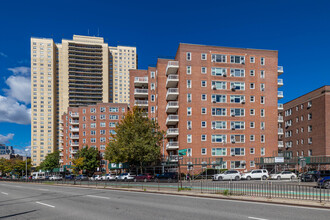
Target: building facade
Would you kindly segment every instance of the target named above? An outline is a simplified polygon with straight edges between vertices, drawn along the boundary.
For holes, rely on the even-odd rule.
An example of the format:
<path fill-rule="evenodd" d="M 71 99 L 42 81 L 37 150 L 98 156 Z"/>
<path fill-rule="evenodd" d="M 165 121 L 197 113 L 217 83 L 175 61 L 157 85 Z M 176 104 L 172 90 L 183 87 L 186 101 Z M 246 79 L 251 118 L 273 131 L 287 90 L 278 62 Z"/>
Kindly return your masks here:
<path fill-rule="evenodd" d="M 283 68 L 278 66 L 278 52 L 269 50 L 246 49 L 186 44 L 180 44 L 174 60 L 164 59 L 158 59 L 156 67 L 150 67 L 146 70 L 130 70 L 131 86 L 130 90 L 131 96 L 130 105 L 143 107 L 151 118 L 157 120 L 162 130 L 166 131 L 166 139 L 163 155 L 175 158 L 179 149 L 187 149 L 187 157 L 216 159 L 221 157 L 223 161 L 219 168 L 236 169 L 242 170 L 255 168 L 255 158 L 260 157 L 277 155 L 279 133 L 278 118 L 278 99 L 283 98 L 283 92 L 277 90 L 284 82 L 277 76 L 283 73 Z"/>
<path fill-rule="evenodd" d="M 4 144 L 0 144 L 0 155 L 8 155 L 15 154 L 14 150 L 12 146 L 8 146 Z"/>
<path fill-rule="evenodd" d="M 113 101 L 124 102 L 128 102 L 129 98 L 126 94 L 128 90 L 126 79 L 128 78 L 128 69 L 132 69 L 136 68 L 136 47 L 111 47 L 100 37 L 95 37 L 74 35 L 72 40 L 62 39 L 62 42 L 57 44 L 52 39 L 40 38 L 31 38 L 31 101 L 32 121 L 31 125 L 32 159 L 33 166 L 39 165 L 48 154 L 59 148 L 59 137 L 61 129 L 60 116 L 67 111 L 68 107 L 77 107 L 87 105 L 92 105 L 98 103 L 107 103 Z"/>
<path fill-rule="evenodd" d="M 60 142 L 61 143 L 60 162 L 62 166 L 72 165 L 72 160 L 77 151 L 87 145 L 98 149 L 101 155 L 101 164 L 100 171 L 109 171 L 108 162 L 103 159 L 106 146 L 111 138 L 111 134 L 115 134 L 115 130 L 116 124 L 120 122 L 124 115 L 128 110 L 128 104 L 120 103 L 97 103 L 99 104 L 77 107 L 69 107 L 66 113 L 63 114 L 61 122 L 62 124 L 62 130 Z"/>
<path fill-rule="evenodd" d="M 284 132 L 281 141 L 283 141 L 283 145 L 279 148 L 279 152 L 289 152 L 294 157 L 325 156 L 330 156 L 330 86 L 324 86 L 284 104 L 284 109 L 281 115 L 284 119 L 282 125 Z"/>

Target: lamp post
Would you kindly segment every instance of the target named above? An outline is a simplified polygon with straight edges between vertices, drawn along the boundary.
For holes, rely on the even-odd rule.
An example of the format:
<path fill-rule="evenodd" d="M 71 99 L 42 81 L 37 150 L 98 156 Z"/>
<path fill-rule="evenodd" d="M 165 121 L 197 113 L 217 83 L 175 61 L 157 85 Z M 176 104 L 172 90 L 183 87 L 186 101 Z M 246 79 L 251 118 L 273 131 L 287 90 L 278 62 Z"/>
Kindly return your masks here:
<path fill-rule="evenodd" d="M 27 174 L 27 151 L 30 150 L 26 148 L 25 150 L 26 160 L 26 174 L 25 172 L 26 176 L 25 174 L 26 178 L 26 183 L 28 181 Z"/>

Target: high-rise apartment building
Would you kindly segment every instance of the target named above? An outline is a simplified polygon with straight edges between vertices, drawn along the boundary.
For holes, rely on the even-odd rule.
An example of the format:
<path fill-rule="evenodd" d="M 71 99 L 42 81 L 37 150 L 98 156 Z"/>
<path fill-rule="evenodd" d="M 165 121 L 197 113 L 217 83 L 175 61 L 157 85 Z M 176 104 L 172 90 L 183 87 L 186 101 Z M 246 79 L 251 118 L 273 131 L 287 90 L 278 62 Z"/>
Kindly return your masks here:
<path fill-rule="evenodd" d="M 72 160 L 79 149 L 81 149 L 86 146 L 96 148 L 100 152 L 101 162 L 100 171 L 109 171 L 109 163 L 104 158 L 104 153 L 112 133 L 115 134 L 115 128 L 117 123 L 121 120 L 128 110 L 128 104 L 120 103 L 97 103 L 99 104 L 76 107 L 69 107 L 66 113 L 62 116 L 63 128 L 63 132 L 61 135 L 60 141 L 62 148 L 60 155 L 61 159 L 60 160 L 61 166 L 65 167 L 72 164 Z"/>
<path fill-rule="evenodd" d="M 31 144 L 32 164 L 35 166 L 40 164 L 46 156 L 46 155 L 59 147 L 59 136 L 61 132 L 60 116 L 67 111 L 67 107 L 76 107 L 104 102 L 105 103 L 114 101 L 123 102 L 128 102 L 130 96 L 125 96 L 128 92 L 127 80 L 128 76 L 128 69 L 132 69 L 136 68 L 136 48 L 119 46 L 116 52 L 116 47 L 109 47 L 102 37 L 95 37 L 74 35 L 72 40 L 62 39 L 61 43 L 55 44 L 53 39 L 37 38 L 31 38 L 31 103 L 32 112 L 31 133 Z M 118 90 L 118 94 L 113 92 Z"/>
<path fill-rule="evenodd" d="M 278 79 L 278 75 L 283 74 L 283 68 L 278 66 L 278 52 L 269 50 L 247 49 L 185 44 L 180 44 L 174 60 L 158 59 L 156 67 L 151 67 L 146 70 L 130 70 L 131 86 L 130 90 L 131 96 L 130 105 L 139 106 L 147 111 L 150 118 L 157 120 L 162 130 L 166 130 L 166 140 L 164 150 L 164 155 L 178 155 L 178 149 L 187 149 L 187 157 L 202 158 L 222 158 L 223 162 L 218 168 L 237 169 L 255 169 L 255 158 L 277 155 L 278 143 L 278 99 L 283 98 L 283 92 L 277 89 L 283 85 L 283 81 Z"/>
<path fill-rule="evenodd" d="M 284 109 L 281 115 L 283 117 L 283 121 L 282 125 L 284 133 L 281 140 L 283 144 L 279 147 L 279 152 L 287 152 L 293 157 L 328 156 L 330 155 L 330 86 L 324 86 L 322 87 L 310 92 L 284 104 Z"/>

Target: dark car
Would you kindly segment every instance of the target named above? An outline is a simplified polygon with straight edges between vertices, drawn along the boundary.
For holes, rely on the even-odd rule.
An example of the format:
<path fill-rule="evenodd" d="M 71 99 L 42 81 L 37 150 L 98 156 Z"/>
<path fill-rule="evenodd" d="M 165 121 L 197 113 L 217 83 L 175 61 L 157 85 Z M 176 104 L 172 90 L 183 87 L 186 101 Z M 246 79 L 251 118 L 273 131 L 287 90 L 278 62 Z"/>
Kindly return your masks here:
<path fill-rule="evenodd" d="M 87 175 L 79 175 L 74 179 L 83 181 L 84 180 L 88 180 L 88 179 Z"/>
<path fill-rule="evenodd" d="M 323 187 L 327 189 L 330 189 L 330 176 L 325 176 L 327 177 L 320 178 L 317 182 L 319 187 L 323 188 Z"/>
<path fill-rule="evenodd" d="M 146 173 L 144 174 L 140 174 L 135 177 L 135 180 L 138 181 L 142 181 L 146 182 L 151 180 L 155 177 L 151 175 L 152 174 Z"/>
<path fill-rule="evenodd" d="M 65 179 L 69 180 L 73 180 L 75 177 L 76 176 L 69 174 L 71 175 L 65 175 Z"/>
<path fill-rule="evenodd" d="M 164 173 L 159 175 L 155 178 L 155 182 L 160 181 L 175 182 L 178 180 L 178 173 L 174 172 L 166 172 Z"/>
<path fill-rule="evenodd" d="M 322 177 L 330 176 L 330 170 L 323 170 L 319 171 L 309 171 L 301 175 L 300 178 L 302 182 L 317 182 L 318 179 Z"/>

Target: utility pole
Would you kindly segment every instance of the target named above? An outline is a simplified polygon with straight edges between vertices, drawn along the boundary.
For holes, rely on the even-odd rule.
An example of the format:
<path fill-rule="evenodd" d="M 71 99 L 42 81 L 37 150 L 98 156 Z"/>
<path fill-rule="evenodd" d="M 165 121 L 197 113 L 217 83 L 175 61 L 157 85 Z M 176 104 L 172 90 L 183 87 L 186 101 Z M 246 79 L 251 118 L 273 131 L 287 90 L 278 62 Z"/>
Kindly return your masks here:
<path fill-rule="evenodd" d="M 25 149 L 26 161 L 26 174 L 25 172 L 26 176 L 25 174 L 26 178 L 26 183 L 28 181 L 27 172 L 27 153 L 28 149 Z"/>

